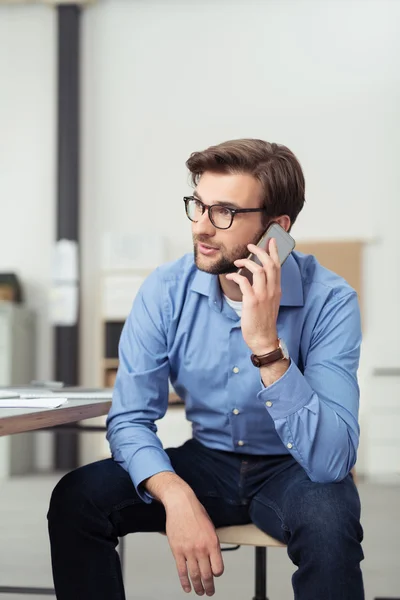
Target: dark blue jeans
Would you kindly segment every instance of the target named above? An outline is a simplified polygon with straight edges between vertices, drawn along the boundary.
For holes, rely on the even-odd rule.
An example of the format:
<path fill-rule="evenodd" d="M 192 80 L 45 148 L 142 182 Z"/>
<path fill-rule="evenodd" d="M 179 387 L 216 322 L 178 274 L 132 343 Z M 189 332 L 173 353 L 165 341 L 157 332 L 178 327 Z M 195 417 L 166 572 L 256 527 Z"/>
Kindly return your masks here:
<path fill-rule="evenodd" d="M 339 483 L 321 484 L 311 482 L 303 469 L 290 455 L 274 456 L 241 455 L 208 449 L 194 439 L 180 447 L 167 450 L 176 473 L 188 483 L 206 509 L 215 527 L 253 522 L 264 531 L 287 544 L 289 557 L 298 568 L 293 577 L 294 596 L 298 600 L 362 600 L 364 596 L 360 563 L 363 558 L 361 546 L 362 534 L 359 497 L 351 475 Z M 165 514 L 163 506 L 157 502 L 146 504 L 140 500 L 128 475 L 122 467 L 109 458 L 80 468 L 64 476 L 53 491 L 48 515 L 54 582 L 58 600 L 121 600 L 125 598 L 121 569 L 117 552 L 118 537 L 135 532 L 159 532 L 165 529 Z"/>

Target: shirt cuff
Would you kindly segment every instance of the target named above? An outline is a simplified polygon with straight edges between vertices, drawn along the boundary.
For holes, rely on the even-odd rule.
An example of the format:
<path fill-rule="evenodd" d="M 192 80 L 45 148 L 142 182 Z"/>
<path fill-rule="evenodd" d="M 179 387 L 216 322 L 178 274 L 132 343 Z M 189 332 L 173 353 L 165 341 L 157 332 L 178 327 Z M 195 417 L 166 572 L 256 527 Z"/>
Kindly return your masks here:
<path fill-rule="evenodd" d="M 274 420 L 286 417 L 296 412 L 305 406 L 310 400 L 314 394 L 314 392 L 304 376 L 295 363 L 291 361 L 290 366 L 283 376 L 268 387 L 264 387 L 257 395 L 258 399 L 262 402 L 272 418 Z"/>
<path fill-rule="evenodd" d="M 136 452 L 129 465 L 128 471 L 135 487 L 137 493 L 141 499 L 146 503 L 151 503 L 154 498 L 144 488 L 142 484 L 145 480 L 161 472 L 175 472 L 172 466 L 168 456 L 162 448 L 144 447 Z"/>

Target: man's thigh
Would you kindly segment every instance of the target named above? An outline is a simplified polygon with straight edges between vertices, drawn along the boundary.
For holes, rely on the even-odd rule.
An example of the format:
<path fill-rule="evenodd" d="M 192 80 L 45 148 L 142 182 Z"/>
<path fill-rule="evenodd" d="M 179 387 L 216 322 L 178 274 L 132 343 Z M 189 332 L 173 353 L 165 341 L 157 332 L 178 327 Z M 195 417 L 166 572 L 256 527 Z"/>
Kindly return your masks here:
<path fill-rule="evenodd" d="M 195 440 L 190 440 L 178 448 L 171 448 L 166 450 L 176 473 L 189 485 L 206 509 L 215 527 L 245 524 L 250 522 L 248 507 L 249 507 L 249 500 L 242 496 L 240 483 L 241 479 L 242 459 L 233 453 L 218 451 L 207 448 Z"/>
<path fill-rule="evenodd" d="M 67 475 L 59 484 L 63 489 L 58 490 L 58 497 L 71 498 L 75 496 L 83 496 L 97 507 L 111 522 L 118 537 L 135 532 L 156 532 L 165 530 L 165 513 L 163 505 L 156 501 L 145 503 L 138 495 L 129 475 L 121 466 L 111 459 L 106 459 L 80 468 Z M 240 462 L 226 453 L 219 453 L 208 449 L 191 439 L 181 447 L 167 449 L 166 452 L 177 475 L 187 482 L 206 509 L 211 519 L 216 527 L 249 522 L 248 503 L 243 501 L 238 494 L 238 482 L 240 467 Z"/>
<path fill-rule="evenodd" d="M 329 535 L 332 530 L 351 526 L 355 528 L 355 535 L 362 541 L 362 529 L 360 523 L 360 501 L 357 489 L 350 474 L 341 482 L 329 483 L 316 483 L 311 481 L 302 467 L 293 459 L 286 469 L 279 473 L 261 487 L 252 499 L 249 509 L 251 520 L 261 529 L 270 535 L 283 542 L 287 543 L 292 532 L 299 528 L 320 529 L 320 536 Z"/>

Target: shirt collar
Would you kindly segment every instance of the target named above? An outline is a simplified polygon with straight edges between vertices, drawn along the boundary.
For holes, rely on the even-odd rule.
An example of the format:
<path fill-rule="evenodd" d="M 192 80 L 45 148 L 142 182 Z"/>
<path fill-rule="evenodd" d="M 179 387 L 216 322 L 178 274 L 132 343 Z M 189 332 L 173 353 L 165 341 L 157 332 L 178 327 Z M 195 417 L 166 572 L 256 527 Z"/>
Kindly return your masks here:
<path fill-rule="evenodd" d="M 282 293 L 280 306 L 287 306 L 300 307 L 304 306 L 303 284 L 300 270 L 293 252 L 283 265 L 281 273 L 281 285 Z M 218 276 L 201 271 L 197 268 L 190 290 L 209 297 L 209 305 L 218 311 L 222 311 L 223 300 L 218 278 Z"/>
<path fill-rule="evenodd" d="M 192 283 L 191 290 L 198 293 L 209 297 L 209 306 L 220 313 L 223 305 L 223 300 L 218 278 L 218 275 L 213 275 L 197 269 Z"/>
<path fill-rule="evenodd" d="M 296 253 L 294 252 L 289 255 L 282 268 L 281 273 L 281 287 L 282 293 L 280 305 L 285 306 L 301 307 L 304 306 L 304 299 L 302 275 L 296 258 Z"/>

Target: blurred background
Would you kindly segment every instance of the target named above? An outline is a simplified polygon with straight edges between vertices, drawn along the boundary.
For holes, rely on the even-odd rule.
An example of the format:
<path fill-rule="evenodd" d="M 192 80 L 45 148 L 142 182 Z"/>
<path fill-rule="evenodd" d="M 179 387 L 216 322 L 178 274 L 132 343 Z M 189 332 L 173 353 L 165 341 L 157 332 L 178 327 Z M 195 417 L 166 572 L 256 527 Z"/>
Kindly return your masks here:
<path fill-rule="evenodd" d="M 366 598 L 400 595 L 400 580 L 395 549 L 399 533 L 397 508 L 400 497 L 400 365 L 398 342 L 400 331 L 400 288 L 398 235 L 400 179 L 397 161 L 400 154 L 400 2 L 396 0 L 99 0 L 91 2 L 0 2 L 0 290 L 0 387 L 62 378 L 64 384 L 110 388 L 118 363 L 115 349 L 120 329 L 141 279 L 156 265 L 191 251 L 191 236 L 181 197 L 190 190 L 184 162 L 191 152 L 231 138 L 255 137 L 287 145 L 300 159 L 306 178 L 306 205 L 292 231 L 299 247 L 314 252 L 325 265 L 345 276 L 358 291 L 362 308 L 364 340 L 359 376 L 361 391 L 360 420 L 362 431 L 357 470 L 366 513 Z M 103 432 L 59 438 L 49 431 L 20 435 L 0 438 L 0 557 L 0 585 L 20 580 L 33 585 L 51 585 L 45 518 L 49 495 L 62 470 L 108 455 Z M 291 598 L 290 563 L 282 550 L 271 553 L 271 600 Z M 158 591 L 169 599 L 181 594 L 164 540 L 156 540 L 150 551 L 169 567 Z M 251 598 L 251 574 L 232 585 L 233 566 L 222 585 L 220 597 Z M 151 590 L 139 576 L 151 567 L 147 563 L 126 581 L 129 598 L 157 598 L 157 587 Z M 175 415 L 162 426 L 165 444 L 187 437 L 187 426 Z M 250 554 L 230 553 L 230 561 L 253 569 Z M 25 354 L 18 372 L 9 361 Z M 134 565 L 135 542 L 129 541 L 130 564 Z M 34 562 L 28 550 L 36 549 Z"/>

